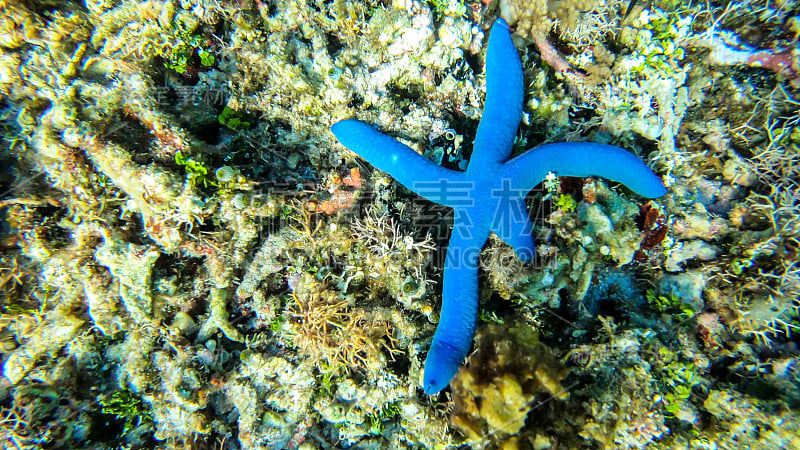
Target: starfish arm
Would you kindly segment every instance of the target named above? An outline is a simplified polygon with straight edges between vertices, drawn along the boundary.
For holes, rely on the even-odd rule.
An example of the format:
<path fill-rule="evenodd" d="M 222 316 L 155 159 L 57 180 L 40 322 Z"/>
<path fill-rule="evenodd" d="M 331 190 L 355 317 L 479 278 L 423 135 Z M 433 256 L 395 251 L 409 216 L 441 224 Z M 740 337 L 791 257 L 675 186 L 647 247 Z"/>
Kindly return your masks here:
<path fill-rule="evenodd" d="M 344 146 L 356 153 L 372 165 L 387 173 L 410 190 L 434 202 L 450 206 L 453 183 L 460 183 L 464 178 L 464 174 L 441 167 L 395 139 L 378 131 L 373 127 L 365 123 L 355 120 L 343 120 L 333 125 L 330 130 Z"/>
<path fill-rule="evenodd" d="M 488 44 L 486 60 L 486 93 L 484 109 L 474 142 L 473 151 L 468 170 L 479 171 L 483 170 L 487 164 L 495 164 L 505 161 L 511 153 L 513 143 L 521 118 L 524 89 L 524 80 L 519 56 L 510 36 L 509 27 L 503 19 L 497 19 L 492 28 Z"/>
<path fill-rule="evenodd" d="M 643 197 L 652 198 L 660 197 L 666 193 L 666 189 L 661 180 L 649 167 L 634 154 L 621 148 L 605 144 L 582 142 L 569 142 L 549 144 L 534 148 L 507 162 L 503 168 L 503 176 L 513 179 L 515 188 L 529 190 L 542 181 L 550 170 L 560 176 L 571 176 L 580 177 L 597 176 L 619 182 Z"/>
<path fill-rule="evenodd" d="M 463 236 L 455 225 L 448 247 L 443 278 L 442 307 L 438 326 L 425 362 L 423 381 L 424 391 L 430 395 L 437 393 L 446 387 L 466 357 L 471 346 L 478 313 L 478 258 L 482 245 L 480 240 L 468 235 Z M 460 231 L 471 232 L 465 229 Z"/>
<path fill-rule="evenodd" d="M 532 262 L 535 255 L 535 244 L 533 236 L 533 227 L 527 212 L 524 196 L 510 199 L 505 207 L 505 211 L 497 211 L 496 214 L 502 214 L 506 217 L 500 221 L 495 221 L 492 226 L 492 231 L 502 239 L 506 243 L 513 247 L 518 257 L 523 261 L 527 263 Z"/>

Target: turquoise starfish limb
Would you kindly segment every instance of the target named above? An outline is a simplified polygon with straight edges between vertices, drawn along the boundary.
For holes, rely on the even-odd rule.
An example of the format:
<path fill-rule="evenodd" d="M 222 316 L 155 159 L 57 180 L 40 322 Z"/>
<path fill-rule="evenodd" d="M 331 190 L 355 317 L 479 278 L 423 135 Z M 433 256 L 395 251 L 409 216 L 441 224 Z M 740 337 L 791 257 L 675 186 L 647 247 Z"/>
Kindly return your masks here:
<path fill-rule="evenodd" d="M 486 62 L 486 93 L 482 118 L 479 124 L 473 146 L 473 152 L 467 171 L 482 171 L 485 165 L 499 166 L 510 156 L 522 113 L 524 90 L 524 79 L 520 59 L 512 41 L 508 25 L 503 19 L 498 19 L 493 25 L 487 49 Z M 480 148 L 479 152 L 474 150 Z"/>
<path fill-rule="evenodd" d="M 345 120 L 332 125 L 332 132 L 342 144 L 419 195 L 454 209 L 454 222 L 445 262 L 440 320 L 425 362 L 423 388 L 426 393 L 435 394 L 447 386 L 467 355 L 471 345 L 478 312 L 478 255 L 492 231 L 511 246 L 523 261 L 532 262 L 535 249 L 530 220 L 525 205 L 525 195 L 551 171 L 561 176 L 598 176 L 622 183 L 641 196 L 652 198 L 664 195 L 666 190 L 658 176 L 633 154 L 615 146 L 592 143 L 555 143 L 534 148 L 508 161 L 521 116 L 524 90 L 521 64 L 508 27 L 502 18 L 493 24 L 487 51 L 486 97 L 483 115 L 478 128 L 471 159 L 466 171 L 460 172 L 438 166 L 409 147 L 359 121 Z"/>
<path fill-rule="evenodd" d="M 448 201 L 446 193 L 435 188 L 442 180 L 455 183 L 466 179 L 465 173 L 451 170 L 437 165 L 430 160 L 393 138 L 377 131 L 371 126 L 359 121 L 350 119 L 338 122 L 331 127 L 332 132 L 343 145 L 359 155 L 372 165 L 381 170 L 392 175 L 394 179 L 416 193 L 431 201 L 453 207 Z"/>

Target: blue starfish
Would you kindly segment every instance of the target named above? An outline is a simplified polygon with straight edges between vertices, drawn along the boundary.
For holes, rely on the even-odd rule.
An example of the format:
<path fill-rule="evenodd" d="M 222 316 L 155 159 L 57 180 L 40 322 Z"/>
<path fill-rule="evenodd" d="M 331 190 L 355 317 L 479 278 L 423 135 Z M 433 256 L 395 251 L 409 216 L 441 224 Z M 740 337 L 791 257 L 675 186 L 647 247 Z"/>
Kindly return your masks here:
<path fill-rule="evenodd" d="M 491 231 L 513 247 L 517 255 L 525 262 L 531 262 L 534 255 L 532 227 L 525 205 L 525 196 L 552 171 L 558 175 L 579 177 L 598 176 L 620 182 L 641 196 L 652 198 L 664 195 L 666 190 L 658 176 L 633 154 L 620 148 L 604 144 L 567 142 L 544 145 L 530 150 L 508 161 L 521 117 L 524 90 L 521 63 L 510 36 L 509 27 L 503 19 L 497 19 L 492 28 L 486 58 L 486 100 L 468 168 L 463 173 L 438 166 L 409 147 L 357 120 L 340 121 L 332 126 L 332 132 L 342 144 L 414 192 L 432 201 L 454 209 L 454 224 L 448 247 L 443 277 L 442 309 L 438 326 L 425 362 L 423 388 L 426 393 L 433 394 L 446 387 L 467 355 L 471 345 L 478 311 L 478 256 Z"/>

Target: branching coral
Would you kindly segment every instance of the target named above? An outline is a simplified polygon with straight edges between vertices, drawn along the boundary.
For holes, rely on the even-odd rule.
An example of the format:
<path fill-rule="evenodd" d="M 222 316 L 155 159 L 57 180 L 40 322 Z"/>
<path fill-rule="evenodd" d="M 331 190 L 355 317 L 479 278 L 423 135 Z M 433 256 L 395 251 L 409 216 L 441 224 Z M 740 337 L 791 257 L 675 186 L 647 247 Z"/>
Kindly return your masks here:
<path fill-rule="evenodd" d="M 795 44 L 798 36 L 797 17 L 790 16 L 792 9 L 783 4 L 776 4 L 766 1 L 748 1 L 744 2 L 729 2 L 723 7 L 712 7 L 700 13 L 708 19 L 708 27 L 704 32 L 691 39 L 691 44 L 704 47 L 710 50 L 707 57 L 709 63 L 728 66 L 744 65 L 772 70 L 780 77 L 788 81 L 796 88 L 800 87 L 800 55 Z M 729 26 L 746 29 L 757 25 L 763 35 L 759 40 L 760 49 L 741 41 L 740 37 L 725 28 Z M 793 41 L 786 38 L 794 33 Z M 764 48 L 765 41 L 770 43 Z"/>
<path fill-rule="evenodd" d="M 618 0 L 608 1 L 576 0 L 557 2 L 540 0 L 534 1 L 504 0 L 500 2 L 501 15 L 512 25 L 516 26 L 516 30 L 520 35 L 530 38 L 537 44 L 542 60 L 551 66 L 558 73 L 566 74 L 573 71 L 570 64 L 550 42 L 548 36 L 551 31 L 557 31 L 562 38 L 574 45 L 583 46 L 597 43 L 608 36 L 613 35 L 619 24 L 618 12 L 623 2 Z"/>
<path fill-rule="evenodd" d="M 427 287 L 431 282 L 424 273 L 426 266 L 431 262 L 434 247 L 429 234 L 422 239 L 418 239 L 410 233 L 404 232 L 399 222 L 388 214 L 378 212 L 378 207 L 372 204 L 362 219 L 356 219 L 351 229 L 356 242 L 356 252 L 365 252 L 365 258 L 360 261 L 370 283 L 387 288 L 390 294 L 408 308 L 420 311 L 429 316 L 432 312 L 429 303 L 421 301 L 427 294 Z M 400 211 L 400 221 L 409 215 L 404 211 Z"/>
<path fill-rule="evenodd" d="M 583 45 L 596 41 L 613 32 L 615 20 L 619 17 L 616 13 L 624 2 L 616 1 L 576 0 L 557 2 L 539 0 L 531 2 L 512 0 L 504 0 L 499 3 L 502 16 L 512 24 L 516 24 L 518 33 L 537 39 L 543 39 L 555 27 L 562 36 L 572 42 Z"/>
<path fill-rule="evenodd" d="M 746 334 L 753 334 L 766 342 L 770 334 L 781 333 L 789 334 L 796 326 L 792 321 L 800 308 L 797 299 L 800 294 L 800 269 L 797 260 L 800 249 L 800 212 L 798 208 L 800 196 L 800 121 L 796 109 L 798 102 L 779 86 L 755 104 L 754 118 L 765 102 L 762 126 L 748 126 L 747 137 L 754 149 L 754 154 L 748 163 L 747 170 L 757 174 L 762 192 L 754 191 L 750 193 L 742 208 L 736 212 L 735 223 L 741 228 L 751 228 L 759 231 L 745 231 L 737 246 L 738 255 L 731 263 L 730 272 L 734 275 L 748 274 L 752 277 L 750 282 L 738 288 L 735 292 L 737 315 L 733 322 L 734 328 Z"/>
<path fill-rule="evenodd" d="M 390 355 L 396 350 L 390 323 L 381 318 L 378 311 L 365 311 L 354 307 L 349 299 L 339 297 L 335 292 L 326 288 L 306 273 L 301 281 L 286 309 L 287 316 L 292 318 L 291 326 L 286 330 L 293 344 L 301 354 L 307 357 L 323 371 L 330 367 L 336 372 L 364 371 L 374 377 L 386 362 L 385 350 Z"/>

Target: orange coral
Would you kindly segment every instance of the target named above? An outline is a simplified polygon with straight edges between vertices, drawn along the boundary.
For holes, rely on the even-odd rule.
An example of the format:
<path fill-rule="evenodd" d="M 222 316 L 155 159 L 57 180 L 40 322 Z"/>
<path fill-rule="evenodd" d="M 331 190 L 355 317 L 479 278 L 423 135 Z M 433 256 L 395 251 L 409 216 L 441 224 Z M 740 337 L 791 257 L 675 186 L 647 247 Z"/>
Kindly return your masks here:
<path fill-rule="evenodd" d="M 363 186 L 363 181 L 361 177 L 360 170 L 357 168 L 352 168 L 349 175 L 343 179 L 343 183 L 348 186 L 358 189 Z"/>
<path fill-rule="evenodd" d="M 308 206 L 310 211 L 317 212 L 323 212 L 326 214 L 331 215 L 340 210 L 351 207 L 355 202 L 356 191 L 364 184 L 360 172 L 358 168 L 352 168 L 348 176 L 343 179 L 337 177 L 335 190 L 329 199 L 317 202 L 310 202 Z M 357 190 L 348 190 L 342 187 L 348 186 Z"/>
<path fill-rule="evenodd" d="M 326 214 L 331 215 L 340 210 L 351 207 L 355 201 L 355 191 L 347 191 L 337 190 L 330 199 L 316 203 L 310 203 L 309 208 L 315 212 L 323 212 Z"/>

